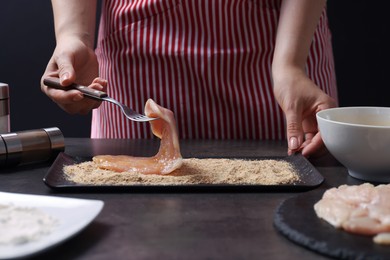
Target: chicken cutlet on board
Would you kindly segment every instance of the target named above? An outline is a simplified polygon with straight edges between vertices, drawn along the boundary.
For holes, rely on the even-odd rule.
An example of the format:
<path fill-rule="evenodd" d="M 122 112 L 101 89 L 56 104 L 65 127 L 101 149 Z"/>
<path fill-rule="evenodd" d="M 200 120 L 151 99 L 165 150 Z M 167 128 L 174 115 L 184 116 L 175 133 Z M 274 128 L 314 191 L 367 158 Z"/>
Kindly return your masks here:
<path fill-rule="evenodd" d="M 314 209 L 318 217 L 323 219 L 335 227 L 339 228 L 351 233 L 363 235 L 375 235 L 374 242 L 384 244 L 390 244 L 390 185 L 381 185 L 375 186 L 368 183 L 350 186 L 346 185 L 342 185 L 337 188 L 331 188 L 324 193 L 322 199 L 314 205 Z"/>

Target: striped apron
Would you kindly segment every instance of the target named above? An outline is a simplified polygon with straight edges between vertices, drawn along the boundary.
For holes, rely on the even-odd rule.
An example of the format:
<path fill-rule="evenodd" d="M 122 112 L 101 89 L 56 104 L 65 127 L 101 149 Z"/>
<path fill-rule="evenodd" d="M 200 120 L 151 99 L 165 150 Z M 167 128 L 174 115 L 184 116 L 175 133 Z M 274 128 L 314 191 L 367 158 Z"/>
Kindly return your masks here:
<path fill-rule="evenodd" d="M 146 99 L 151 98 L 161 105 L 173 111 L 177 121 L 179 135 L 181 139 L 265 139 L 280 140 L 286 138 L 286 128 L 284 115 L 273 95 L 271 72 L 271 65 L 281 0 L 104 0 L 103 3 L 96 52 L 100 66 L 100 77 L 108 80 L 108 94 L 121 102 L 142 113 Z M 337 93 L 330 33 L 326 13 L 324 9 L 314 37 L 306 67 L 309 77 L 326 93 L 337 99 Z M 107 102 L 103 102 L 101 106 L 93 111 L 91 138 L 149 138 L 153 137 L 149 123 L 137 123 L 130 121 L 123 116 L 118 108 Z"/>

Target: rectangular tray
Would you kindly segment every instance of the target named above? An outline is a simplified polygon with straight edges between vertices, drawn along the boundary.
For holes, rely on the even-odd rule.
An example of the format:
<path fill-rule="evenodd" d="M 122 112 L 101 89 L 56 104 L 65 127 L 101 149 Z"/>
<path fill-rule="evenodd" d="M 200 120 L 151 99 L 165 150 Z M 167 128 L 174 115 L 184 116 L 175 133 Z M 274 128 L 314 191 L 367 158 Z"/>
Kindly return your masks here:
<path fill-rule="evenodd" d="M 90 161 L 93 157 L 74 157 L 64 153 L 60 153 L 48 171 L 43 180 L 46 185 L 51 188 L 58 191 L 122 191 L 173 191 L 214 191 L 240 191 L 238 192 L 255 191 L 280 192 L 285 191 L 289 192 L 310 190 L 320 185 L 325 179 L 310 162 L 306 158 L 301 155 L 297 155 L 282 157 L 246 157 L 235 158 L 219 157 L 229 159 L 243 159 L 254 160 L 271 159 L 284 160 L 290 163 L 297 171 L 300 177 L 299 181 L 290 184 L 270 185 L 254 185 L 232 184 L 196 184 L 174 185 L 149 185 L 144 184 L 134 185 L 92 185 L 80 184 L 67 180 L 63 171 L 63 166 L 80 163 L 84 161 Z"/>

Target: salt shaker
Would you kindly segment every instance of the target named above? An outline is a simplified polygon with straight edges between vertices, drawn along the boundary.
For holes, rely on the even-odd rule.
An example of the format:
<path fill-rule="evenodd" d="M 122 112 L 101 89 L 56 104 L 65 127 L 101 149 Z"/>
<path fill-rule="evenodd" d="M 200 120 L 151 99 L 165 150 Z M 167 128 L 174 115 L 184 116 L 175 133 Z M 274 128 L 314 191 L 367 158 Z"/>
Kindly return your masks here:
<path fill-rule="evenodd" d="M 4 133 L 8 133 L 10 130 L 10 113 L 9 94 L 9 88 L 8 84 L 2 83 L 0 81 L 0 134 Z"/>

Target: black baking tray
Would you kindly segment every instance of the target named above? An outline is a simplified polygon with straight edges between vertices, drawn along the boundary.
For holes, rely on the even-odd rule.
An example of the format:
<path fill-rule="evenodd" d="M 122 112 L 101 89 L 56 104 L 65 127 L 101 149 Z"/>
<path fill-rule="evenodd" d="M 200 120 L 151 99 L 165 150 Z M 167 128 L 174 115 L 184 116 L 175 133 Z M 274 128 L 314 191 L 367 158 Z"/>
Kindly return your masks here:
<path fill-rule="evenodd" d="M 243 192 L 250 191 L 255 191 L 280 192 L 285 191 L 289 192 L 298 191 L 306 191 L 314 188 L 320 185 L 324 180 L 324 178 L 318 171 L 306 158 L 301 155 L 297 155 L 282 157 L 256 157 L 234 158 L 237 159 L 245 159 L 252 160 L 271 159 L 284 160 L 290 163 L 297 171 L 300 177 L 299 181 L 290 184 L 270 185 L 253 185 L 231 184 L 195 184 L 173 185 L 153 185 L 149 184 L 129 185 L 92 185 L 80 184 L 67 180 L 63 170 L 63 166 L 80 163 L 84 161 L 90 161 L 93 157 L 77 157 L 71 156 L 65 153 L 60 153 L 48 171 L 43 180 L 46 185 L 54 190 L 63 191 L 72 191 L 76 190 L 89 191 L 103 190 L 104 191 L 214 191 L 239 191 Z M 229 158 L 227 157 L 219 157 L 222 158 Z"/>
<path fill-rule="evenodd" d="M 323 219 L 318 218 L 314 210 L 314 204 L 321 199 L 324 192 L 324 189 L 317 189 L 303 194 L 297 195 L 282 202 L 276 210 L 274 220 L 274 227 L 283 235 L 293 242 L 314 252 L 330 257 L 340 259 L 390 259 L 390 246 L 375 244 L 372 236 L 368 236 L 353 234 L 347 232 L 340 229 L 335 228 Z"/>

